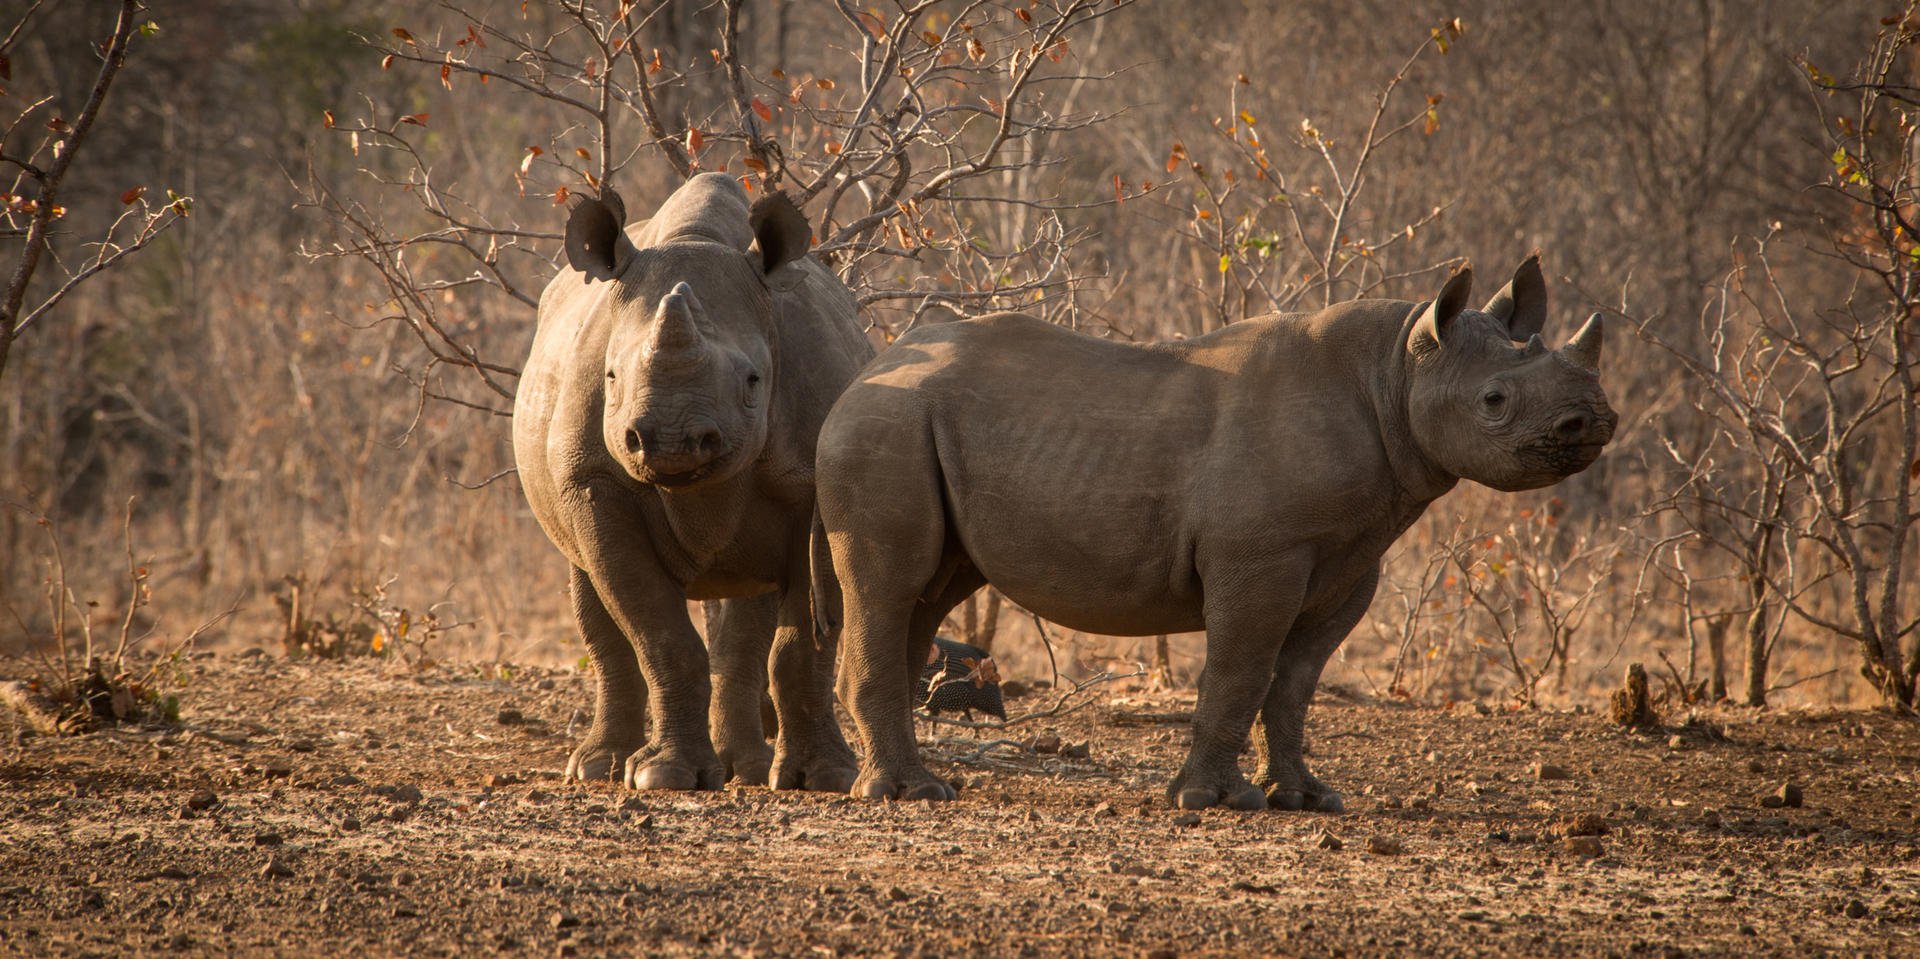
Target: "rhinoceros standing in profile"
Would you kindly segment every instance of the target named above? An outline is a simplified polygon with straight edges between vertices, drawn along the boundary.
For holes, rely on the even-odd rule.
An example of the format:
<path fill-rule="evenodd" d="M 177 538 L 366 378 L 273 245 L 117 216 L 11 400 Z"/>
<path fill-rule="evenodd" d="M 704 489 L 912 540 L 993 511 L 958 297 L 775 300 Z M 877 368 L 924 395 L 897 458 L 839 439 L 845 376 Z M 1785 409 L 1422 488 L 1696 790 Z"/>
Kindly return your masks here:
<path fill-rule="evenodd" d="M 587 780 L 623 775 L 633 788 L 717 788 L 730 775 L 777 786 L 845 790 L 858 769 L 832 715 L 832 654 L 815 646 L 807 592 L 815 438 L 833 400 L 871 354 L 848 289 L 809 257 L 810 225 L 785 196 L 767 196 L 750 207 L 742 186 L 724 174 L 704 174 L 681 186 L 650 221 L 625 229 L 618 195 L 582 202 L 572 212 L 565 237 L 568 264 L 541 295 L 535 340 L 520 381 L 513 424 L 518 474 L 539 523 L 570 563 L 573 606 L 598 677 L 594 722 L 568 762 L 568 775 Z M 766 745 L 759 715 L 771 645 L 777 748 Z M 687 599 L 706 600 L 713 667 L 687 613 Z"/>
<path fill-rule="evenodd" d="M 844 598 L 843 688 L 866 750 L 855 795 L 950 799 L 955 793 L 921 764 L 911 732 L 908 689 L 946 611 L 985 582 L 1036 614 L 1075 629 L 1117 636 L 1207 631 L 1191 751 L 1168 794 L 1181 807 L 1342 809 L 1341 797 L 1310 774 L 1302 758 L 1305 714 L 1325 661 L 1369 607 L 1383 552 L 1430 504 L 1464 477 L 1506 491 L 1548 486 L 1591 465 L 1617 422 L 1598 382 L 1602 324 L 1597 314 L 1560 350 L 1542 345 L 1546 287 L 1532 258 L 1481 311 L 1467 310 L 1471 273 L 1460 270 L 1429 304 L 1367 299 L 1308 314 L 1255 318 L 1191 340 L 1142 346 L 1095 339 L 1013 312 L 922 328 L 901 337 L 845 391 L 821 430 L 817 466 L 818 507 Z M 1265 757 L 1256 787 L 1235 763 L 1257 713 L 1264 717 Z"/>

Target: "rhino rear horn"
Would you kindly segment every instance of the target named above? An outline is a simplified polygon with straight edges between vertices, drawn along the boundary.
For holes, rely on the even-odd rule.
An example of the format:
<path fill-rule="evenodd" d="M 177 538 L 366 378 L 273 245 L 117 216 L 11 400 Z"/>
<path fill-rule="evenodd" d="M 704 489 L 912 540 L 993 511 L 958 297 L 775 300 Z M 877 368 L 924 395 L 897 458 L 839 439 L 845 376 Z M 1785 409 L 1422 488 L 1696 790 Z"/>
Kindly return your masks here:
<path fill-rule="evenodd" d="M 1453 321 L 1466 306 L 1471 293 L 1472 273 L 1470 265 L 1463 265 L 1450 277 L 1437 297 L 1424 307 L 1415 324 L 1410 346 L 1420 352 L 1443 345 L 1447 331 Z"/>
<path fill-rule="evenodd" d="M 798 271 L 781 269 L 806 257 L 811 245 L 812 229 L 805 216 L 784 191 L 764 196 L 753 204 L 748 218 L 754 237 L 754 247 L 759 251 L 761 271 L 771 284 L 780 285 L 777 280 L 798 280 Z"/>
<path fill-rule="evenodd" d="M 1524 341 L 1541 332 L 1547 317 L 1547 297 L 1545 283 L 1539 263 L 1539 254 L 1535 253 L 1527 258 L 1516 270 L 1511 280 L 1481 310 L 1507 325 L 1511 341 Z"/>
<path fill-rule="evenodd" d="M 1588 320 L 1560 350 L 1561 354 L 1574 364 L 1584 369 L 1597 372 L 1600 366 L 1603 343 L 1603 315 L 1596 312 Z"/>
<path fill-rule="evenodd" d="M 569 265 L 592 279 L 609 280 L 620 274 L 635 250 L 623 231 L 624 204 L 617 193 L 607 189 L 599 199 L 582 197 L 575 203 L 567 224 L 564 247 Z"/>

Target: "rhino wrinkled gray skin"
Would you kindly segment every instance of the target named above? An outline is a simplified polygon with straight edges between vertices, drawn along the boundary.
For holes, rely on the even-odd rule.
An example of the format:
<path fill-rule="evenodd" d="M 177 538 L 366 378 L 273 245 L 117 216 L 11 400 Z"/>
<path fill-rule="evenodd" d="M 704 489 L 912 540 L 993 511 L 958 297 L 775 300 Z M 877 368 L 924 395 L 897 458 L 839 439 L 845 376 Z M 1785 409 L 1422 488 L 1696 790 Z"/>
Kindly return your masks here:
<path fill-rule="evenodd" d="M 866 750 L 855 795 L 950 799 L 955 792 L 921 765 L 911 729 L 909 689 L 934 630 L 951 607 L 985 582 L 1041 617 L 1090 633 L 1140 635 L 1206 630 L 1206 651 L 1189 757 L 1168 790 L 1177 806 L 1341 810 L 1340 795 L 1311 775 L 1302 757 L 1305 715 L 1324 663 L 1370 605 L 1383 552 L 1429 505 L 1463 478 L 1508 491 L 1546 487 L 1593 464 L 1617 423 L 1600 386 L 1601 320 L 1597 314 L 1563 347 L 1549 351 L 1538 335 L 1546 317 L 1545 286 L 1536 260 L 1530 258 L 1489 304 L 1469 311 L 1470 272 L 1455 273 L 1432 303 L 1360 300 L 1310 314 L 1254 318 L 1191 340 L 1139 346 L 1079 335 L 1022 314 L 1004 313 L 913 330 L 888 348 L 842 395 L 821 431 L 817 464 L 818 507 L 844 599 L 843 689 Z M 1255 786 L 1235 763 L 1258 713 L 1264 722 L 1264 762 Z"/>
<path fill-rule="evenodd" d="M 633 788 L 717 788 L 728 776 L 785 787 L 846 790 L 858 769 L 832 715 L 831 650 L 815 646 L 808 595 L 814 447 L 819 426 L 842 388 L 871 355 L 849 290 L 807 255 L 811 229 L 785 196 L 769 196 L 750 207 L 743 187 L 725 174 L 705 174 L 677 189 L 651 220 L 623 229 L 624 210 L 616 194 L 578 204 L 567 223 L 567 268 L 552 280 L 540 300 L 537 334 L 520 382 L 512 428 L 519 477 L 537 520 L 572 565 L 571 593 L 598 680 L 593 724 L 568 761 L 567 775 L 588 780 L 622 775 Z M 771 650 L 777 742 L 768 747 L 759 717 Z M 688 599 L 705 600 L 713 663 L 688 617 Z"/>

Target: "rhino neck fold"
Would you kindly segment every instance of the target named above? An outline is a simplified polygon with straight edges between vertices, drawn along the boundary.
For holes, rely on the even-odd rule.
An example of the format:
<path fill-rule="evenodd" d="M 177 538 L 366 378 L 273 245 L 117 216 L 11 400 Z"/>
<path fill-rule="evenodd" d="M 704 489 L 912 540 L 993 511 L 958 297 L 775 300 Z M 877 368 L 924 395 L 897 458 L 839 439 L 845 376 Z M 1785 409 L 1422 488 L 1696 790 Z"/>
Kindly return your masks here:
<path fill-rule="evenodd" d="M 1414 433 L 1409 410 L 1413 357 L 1405 347 L 1419 312 L 1416 306 L 1395 332 L 1393 341 L 1382 345 L 1376 356 L 1381 358 L 1368 384 L 1378 424 L 1380 441 L 1397 486 L 1413 513 L 1408 524 L 1430 503 L 1457 485 L 1459 477 L 1439 467 L 1426 454 Z"/>

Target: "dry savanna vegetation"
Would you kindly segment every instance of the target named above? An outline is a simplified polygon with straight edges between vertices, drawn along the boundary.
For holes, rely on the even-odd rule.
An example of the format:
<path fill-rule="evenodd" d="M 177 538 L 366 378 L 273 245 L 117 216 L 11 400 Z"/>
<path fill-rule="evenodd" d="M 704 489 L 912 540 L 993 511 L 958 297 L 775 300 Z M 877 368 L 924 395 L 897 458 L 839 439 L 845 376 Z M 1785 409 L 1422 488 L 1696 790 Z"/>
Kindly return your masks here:
<path fill-rule="evenodd" d="M 0 677 L 9 742 L 0 748 L 0 953 L 319 950 L 961 953 L 1915 953 L 1920 904 L 1913 815 L 1920 732 L 1920 9 L 1896 0 L 1575 4 L 1089 0 L 213 0 L 191 4 L 25 0 L 0 9 Z M 923 725 L 933 760 L 964 784 L 960 804 L 933 811 L 748 790 L 655 799 L 558 780 L 589 687 L 560 559 L 532 520 L 514 475 L 508 422 L 541 288 L 559 268 L 567 205 L 612 187 L 638 212 L 707 170 L 793 197 L 813 225 L 814 254 L 853 289 L 876 345 L 930 315 L 1018 308 L 1098 337 L 1157 341 L 1362 297 L 1426 300 L 1459 264 L 1499 277 L 1536 249 L 1549 276 L 1554 343 L 1596 310 L 1609 322 L 1604 379 L 1620 428 L 1598 464 L 1551 490 L 1509 495 L 1466 484 L 1440 501 L 1390 551 L 1372 610 L 1329 665 L 1311 731 L 1316 770 L 1352 797 L 1345 816 L 1213 813 L 1178 819 L 1159 797 L 1189 737 L 1200 636 L 1104 637 L 1068 631 L 984 590 L 947 623 L 1021 685 L 1008 725 Z"/>

